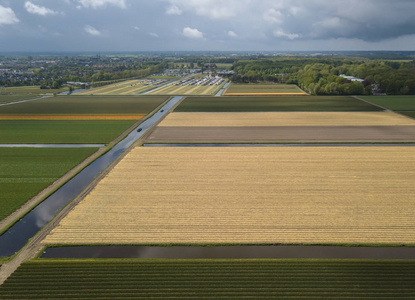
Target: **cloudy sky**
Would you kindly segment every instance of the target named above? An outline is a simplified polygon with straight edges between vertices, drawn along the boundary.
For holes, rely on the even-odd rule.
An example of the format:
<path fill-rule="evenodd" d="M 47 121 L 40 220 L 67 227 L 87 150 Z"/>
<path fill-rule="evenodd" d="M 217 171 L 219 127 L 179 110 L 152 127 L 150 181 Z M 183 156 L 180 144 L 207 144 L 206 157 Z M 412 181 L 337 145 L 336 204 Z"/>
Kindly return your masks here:
<path fill-rule="evenodd" d="M 15 51 L 173 51 L 181 50 L 274 51 L 341 50 L 415 50 L 415 0 L 159 0 L 0 0 L 0 52 Z"/>

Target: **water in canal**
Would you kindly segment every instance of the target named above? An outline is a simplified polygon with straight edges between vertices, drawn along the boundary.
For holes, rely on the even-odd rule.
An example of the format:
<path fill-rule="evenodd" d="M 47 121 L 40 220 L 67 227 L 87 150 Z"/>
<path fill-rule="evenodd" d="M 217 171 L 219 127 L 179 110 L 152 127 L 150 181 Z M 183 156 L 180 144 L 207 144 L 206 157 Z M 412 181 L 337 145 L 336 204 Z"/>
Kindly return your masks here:
<path fill-rule="evenodd" d="M 41 203 L 16 223 L 0 237 L 0 257 L 9 257 L 17 252 L 58 213 L 72 200 L 79 194 L 106 168 L 122 153 L 138 139 L 165 114 L 176 104 L 182 99 L 181 95 L 173 98 L 151 117 L 139 125 L 142 130 L 139 132 L 135 129 L 123 140 L 116 145 L 108 152 L 96 160 Z"/>

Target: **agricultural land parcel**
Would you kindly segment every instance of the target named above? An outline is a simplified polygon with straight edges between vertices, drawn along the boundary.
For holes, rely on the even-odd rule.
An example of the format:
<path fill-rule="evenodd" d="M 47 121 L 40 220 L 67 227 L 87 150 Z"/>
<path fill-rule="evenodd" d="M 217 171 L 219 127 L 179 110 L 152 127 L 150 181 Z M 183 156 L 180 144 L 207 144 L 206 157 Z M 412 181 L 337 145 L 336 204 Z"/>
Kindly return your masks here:
<path fill-rule="evenodd" d="M 162 97 L 95 97 L 63 96 L 43 99 L 0 107 L 0 143 L 107 143 L 113 140 L 168 98 Z"/>
<path fill-rule="evenodd" d="M 59 89 L 40 89 L 40 86 L 23 86 L 21 87 L 10 87 L 0 88 L 0 94 L 17 94 L 15 95 L 24 94 L 33 94 L 37 95 L 44 94 L 50 94 L 63 92 L 68 90 L 68 88 L 67 87 L 63 87 Z"/>
<path fill-rule="evenodd" d="M 0 104 L 10 103 L 25 100 L 37 98 L 39 98 L 39 96 L 35 95 L 0 95 Z"/>
<path fill-rule="evenodd" d="M 30 199 L 92 154 L 98 150 L 95 148 L 58 148 L 53 149 L 47 148 L 43 149 L 31 148 L 1 148 L 0 155 L 0 220 L 3 219 L 21 206 Z"/>
<path fill-rule="evenodd" d="M 261 143 L 312 142 L 316 143 L 323 142 L 345 142 L 368 143 L 391 142 L 415 142 L 415 120 L 392 112 L 382 112 L 290 112 L 222 113 L 170 113 L 146 138 L 147 143 Z"/>
<path fill-rule="evenodd" d="M 381 106 L 391 110 L 398 111 L 415 111 L 415 96 L 413 95 L 411 96 L 362 96 L 360 97 L 370 102 Z"/>
<path fill-rule="evenodd" d="M 260 96 L 283 95 L 307 95 L 295 85 L 281 84 L 236 84 L 232 83 L 225 92 L 225 96 Z"/>
<path fill-rule="evenodd" d="M 144 92 L 155 87 L 150 84 L 150 80 L 129 80 L 125 81 L 92 89 L 87 90 L 76 94 L 79 95 L 91 95 L 89 94 L 98 95 L 136 95 Z"/>
<path fill-rule="evenodd" d="M 301 299 L 305 298 L 314 299 L 328 298 L 333 299 L 404 299 L 409 299 L 415 297 L 415 261 L 399 260 L 229 260 L 118 260 L 113 259 L 103 260 L 47 260 L 41 259 L 24 263 L 0 288 L 0 299 L 29 299 L 40 298 L 44 299 L 87 298 L 112 299 L 157 298 L 195 298 L 199 299 L 208 298 L 246 298 Z"/>
<path fill-rule="evenodd" d="M 352 97 L 342 96 L 279 96 L 273 97 L 188 97 L 180 103 L 174 112 L 263 112 L 272 111 L 276 112 L 281 111 L 310 111 L 308 112 L 317 111 L 380 111 L 380 108 L 358 100 Z"/>
<path fill-rule="evenodd" d="M 132 80 L 84 91 L 76 95 L 138 95 L 140 94 L 153 95 L 212 95 L 213 94 L 223 87 L 225 82 L 219 85 L 211 84 L 213 85 L 192 85 L 190 84 L 202 79 L 204 75 L 198 75 L 196 76 L 192 76 L 187 84 L 177 85 L 180 81 L 187 79 L 185 78 L 173 80 L 174 79 L 158 79 L 160 80 L 151 79 Z"/>
<path fill-rule="evenodd" d="M 214 148 L 137 147 L 133 149 L 61 222 L 44 240 L 44 244 L 213 244 L 217 243 L 290 244 L 415 244 L 414 191 L 415 147 L 390 147 L 246 147 Z"/>

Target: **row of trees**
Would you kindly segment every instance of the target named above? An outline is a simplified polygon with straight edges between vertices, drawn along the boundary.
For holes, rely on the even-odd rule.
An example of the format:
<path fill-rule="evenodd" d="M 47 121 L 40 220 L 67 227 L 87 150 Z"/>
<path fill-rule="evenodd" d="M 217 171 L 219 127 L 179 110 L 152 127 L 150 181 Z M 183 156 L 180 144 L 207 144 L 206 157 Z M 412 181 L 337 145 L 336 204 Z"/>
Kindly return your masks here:
<path fill-rule="evenodd" d="M 364 94 L 371 94 L 375 91 L 390 94 L 415 94 L 415 61 L 390 61 L 376 60 L 372 61 L 366 60 L 359 60 L 316 58 L 281 58 L 277 59 L 246 60 L 240 61 L 234 64 L 234 68 L 235 74 L 232 79 L 235 82 L 243 82 L 245 83 L 263 81 L 297 84 L 309 93 L 317 95 Z M 350 81 L 338 76 L 342 74 L 364 79 L 363 82 Z"/>

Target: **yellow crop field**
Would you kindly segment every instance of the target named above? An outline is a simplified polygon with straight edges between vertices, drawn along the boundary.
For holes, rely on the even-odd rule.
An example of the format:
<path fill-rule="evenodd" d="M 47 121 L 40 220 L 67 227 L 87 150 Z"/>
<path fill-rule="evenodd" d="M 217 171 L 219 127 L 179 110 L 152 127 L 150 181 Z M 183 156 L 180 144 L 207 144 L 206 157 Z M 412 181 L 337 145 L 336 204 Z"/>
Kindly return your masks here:
<path fill-rule="evenodd" d="M 225 148 L 207 147 L 198 148 L 174 147 L 138 147 L 132 150 L 61 222 L 42 243 L 76 244 L 215 243 L 378 243 L 415 244 L 415 147 L 340 147 L 229 147 Z"/>
<path fill-rule="evenodd" d="M 385 112 L 380 112 L 267 112 L 243 113 L 171 113 L 161 122 L 159 126 L 172 126 L 191 127 L 200 126 L 204 127 L 213 126 L 396 126 L 415 125 L 415 120 L 392 112 Z"/>
<path fill-rule="evenodd" d="M 298 96 L 305 95 L 307 94 L 303 92 L 295 93 L 283 93 L 273 92 L 269 93 L 251 92 L 246 93 L 240 92 L 231 93 L 233 92 L 226 92 L 225 96 Z"/>

